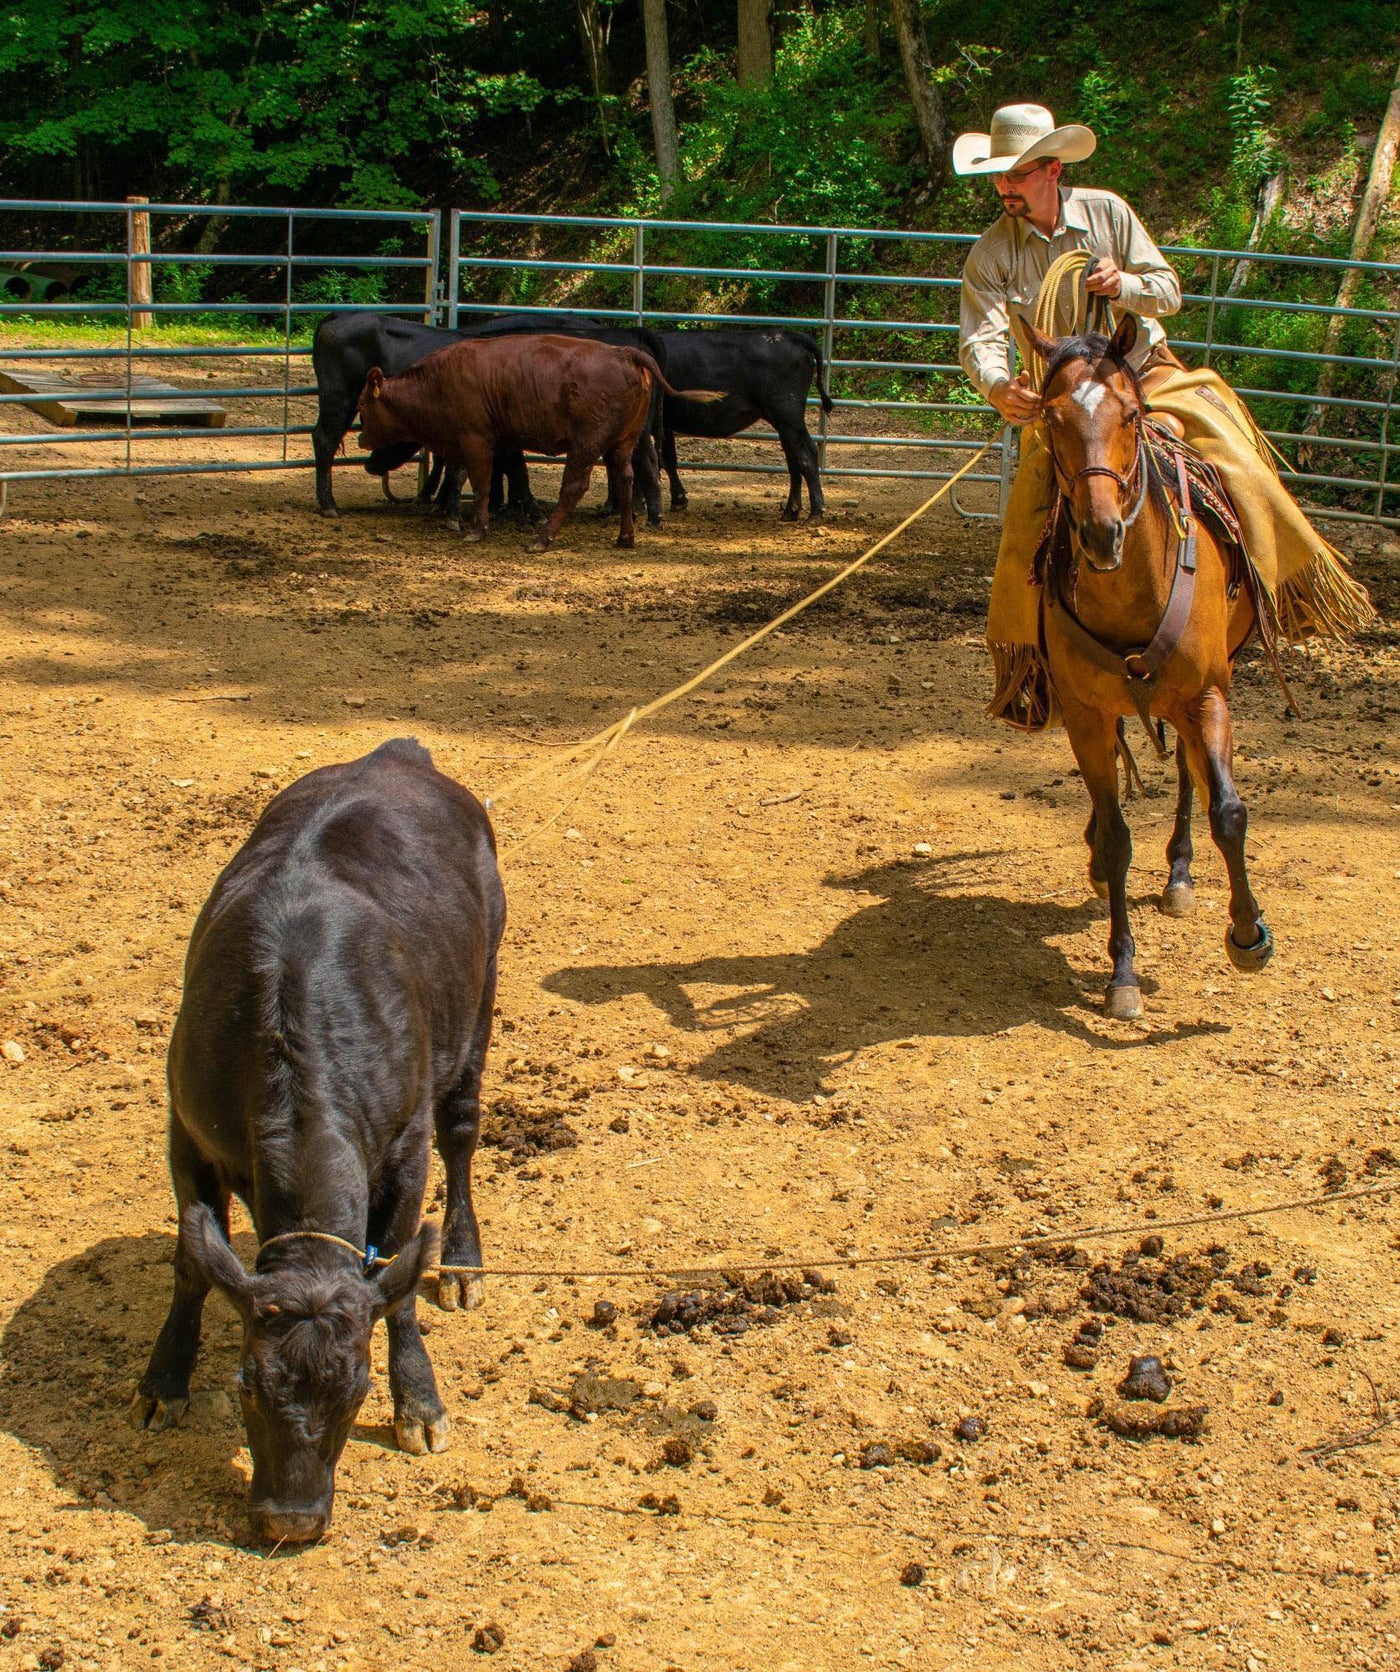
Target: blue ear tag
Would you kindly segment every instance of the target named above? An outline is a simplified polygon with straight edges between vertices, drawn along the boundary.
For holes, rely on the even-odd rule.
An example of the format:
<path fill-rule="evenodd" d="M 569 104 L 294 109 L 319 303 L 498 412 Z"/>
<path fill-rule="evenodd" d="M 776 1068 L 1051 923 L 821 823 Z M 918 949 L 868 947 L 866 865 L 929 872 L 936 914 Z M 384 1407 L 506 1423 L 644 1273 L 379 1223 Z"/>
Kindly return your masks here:
<path fill-rule="evenodd" d="M 365 1268 L 364 1275 L 368 1277 L 372 1274 L 378 1262 L 378 1250 L 376 1246 L 370 1244 L 365 1251 Z"/>

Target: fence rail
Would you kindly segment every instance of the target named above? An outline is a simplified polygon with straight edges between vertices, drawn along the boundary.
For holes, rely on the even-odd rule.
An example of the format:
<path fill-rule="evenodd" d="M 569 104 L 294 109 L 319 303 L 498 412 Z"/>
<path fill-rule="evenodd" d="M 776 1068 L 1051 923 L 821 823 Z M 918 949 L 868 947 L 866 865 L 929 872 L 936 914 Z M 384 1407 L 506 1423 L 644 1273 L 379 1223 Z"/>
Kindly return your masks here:
<path fill-rule="evenodd" d="M 821 468 L 830 477 L 945 480 L 996 417 L 968 388 L 956 360 L 959 267 L 974 234 L 451 211 L 445 252 L 437 212 L 0 200 L 0 366 L 109 362 L 119 427 L 0 431 L 0 482 L 67 477 L 308 468 L 310 424 L 291 407 L 316 393 L 306 376 L 307 328 L 315 317 L 350 306 L 455 325 L 488 312 L 575 312 L 662 328 L 688 325 L 791 326 L 818 335 L 835 404 L 814 414 Z M 1293 483 L 1318 517 L 1400 524 L 1400 472 L 1393 459 L 1396 383 L 1400 368 L 1400 264 L 1259 252 L 1167 247 L 1185 282 L 1171 346 L 1196 363 L 1220 364 L 1278 446 L 1299 450 Z M 265 403 L 222 430 L 141 422 L 136 364 L 157 361 L 174 376 L 232 358 L 280 363 L 281 378 L 203 370 L 186 392 L 221 403 Z M 1014 463 L 1014 433 L 1003 428 L 998 447 L 953 499 L 962 516 L 996 518 L 1003 510 Z M 745 431 L 728 460 L 682 460 L 683 469 L 785 475 L 771 456 L 771 431 Z M 276 457 L 145 456 L 194 438 L 281 443 Z M 64 465 L 43 449 L 110 443 L 111 462 Z M 1344 268 L 1359 269 L 1363 293 L 1346 309 L 1331 301 Z M 22 300 L 24 274 L 48 268 L 55 300 Z M 36 398 L 22 392 L 0 394 L 0 412 Z M 82 340 L 93 322 L 109 328 L 106 342 Z M 255 321 L 244 342 L 225 339 Z"/>

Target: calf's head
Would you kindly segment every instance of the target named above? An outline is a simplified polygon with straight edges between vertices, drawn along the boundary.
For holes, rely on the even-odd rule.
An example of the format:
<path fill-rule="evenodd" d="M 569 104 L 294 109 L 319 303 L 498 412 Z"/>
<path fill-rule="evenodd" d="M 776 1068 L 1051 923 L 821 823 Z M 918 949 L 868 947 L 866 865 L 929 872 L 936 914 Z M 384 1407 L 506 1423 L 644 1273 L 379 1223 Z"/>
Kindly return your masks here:
<path fill-rule="evenodd" d="M 370 1340 L 375 1322 L 409 1298 L 437 1250 L 437 1227 L 425 1225 L 389 1265 L 366 1277 L 344 1249 L 310 1239 L 286 1244 L 279 1265 L 264 1273 L 250 1273 L 231 1249 L 211 1211 L 200 1203 L 185 1210 L 180 1235 L 185 1252 L 204 1277 L 230 1299 L 242 1319 L 243 1336 L 237 1381 L 252 1464 L 251 1511 L 261 1533 L 273 1541 L 307 1542 L 322 1536 L 331 1519 L 335 1468 L 370 1383 Z"/>
<path fill-rule="evenodd" d="M 415 440 L 394 410 L 394 402 L 384 396 L 385 374 L 378 366 L 369 369 L 358 405 L 361 428 L 359 445 L 363 449 L 374 451 Z"/>

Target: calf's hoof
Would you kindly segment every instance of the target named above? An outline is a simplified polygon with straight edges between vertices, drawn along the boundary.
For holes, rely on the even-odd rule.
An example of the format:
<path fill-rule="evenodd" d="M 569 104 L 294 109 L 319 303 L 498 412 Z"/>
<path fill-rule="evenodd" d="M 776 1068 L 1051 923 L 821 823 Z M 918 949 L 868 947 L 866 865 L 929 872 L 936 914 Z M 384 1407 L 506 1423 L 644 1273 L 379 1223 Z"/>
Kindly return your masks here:
<path fill-rule="evenodd" d="M 182 1422 L 188 1407 L 188 1396 L 165 1398 L 139 1387 L 128 1407 L 128 1420 L 131 1426 L 138 1431 L 157 1432 L 176 1427 Z"/>
<path fill-rule="evenodd" d="M 787 522 L 798 522 L 800 514 L 798 508 L 788 507 L 784 507 L 780 514 L 780 520 Z"/>
<path fill-rule="evenodd" d="M 616 548 L 628 550 L 634 549 L 636 544 L 635 535 L 627 535 L 619 534 L 616 544 Z"/>
<path fill-rule="evenodd" d="M 655 515 L 648 513 L 646 519 L 646 524 L 649 529 L 653 530 L 661 528 L 664 521 L 659 513 Z"/>
<path fill-rule="evenodd" d="M 1274 939 L 1268 927 L 1262 921 L 1258 923 L 1259 938 L 1252 946 L 1242 947 L 1236 942 L 1232 926 L 1226 929 L 1225 944 L 1228 957 L 1234 968 L 1243 973 L 1257 973 L 1263 970 L 1271 959 L 1274 951 Z"/>
<path fill-rule="evenodd" d="M 1183 918 L 1193 915 L 1195 907 L 1195 895 L 1193 886 L 1189 883 L 1170 883 L 1164 889 L 1159 902 L 1159 910 L 1164 915 L 1175 918 Z"/>
<path fill-rule="evenodd" d="M 472 526 L 464 531 L 463 538 L 466 543 L 481 543 L 486 537 L 485 531 Z"/>
<path fill-rule="evenodd" d="M 1107 988 L 1105 996 L 1105 1012 L 1109 1018 L 1121 1020 L 1134 1020 L 1142 1015 L 1141 989 L 1137 984 L 1130 985 L 1111 985 Z"/>
<path fill-rule="evenodd" d="M 529 549 L 537 553 L 542 553 L 549 550 L 552 542 L 549 538 L 540 537 Z"/>
<path fill-rule="evenodd" d="M 395 1432 L 400 1450 L 412 1455 L 436 1454 L 446 1450 L 450 1443 L 451 1424 L 448 1415 L 444 1412 L 438 1415 L 426 1417 L 395 1415 Z"/>
<path fill-rule="evenodd" d="M 339 519 L 340 515 L 339 509 L 334 504 L 328 505 L 318 506 L 318 514 L 322 517 L 328 519 Z"/>
<path fill-rule="evenodd" d="M 438 1305 L 443 1311 L 469 1310 L 480 1306 L 484 1299 L 484 1284 L 481 1275 L 464 1272 L 440 1272 L 438 1279 Z"/>
<path fill-rule="evenodd" d="M 1097 878 L 1090 872 L 1087 877 L 1094 895 L 1100 900 L 1107 900 L 1109 896 L 1109 886 L 1106 880 Z"/>

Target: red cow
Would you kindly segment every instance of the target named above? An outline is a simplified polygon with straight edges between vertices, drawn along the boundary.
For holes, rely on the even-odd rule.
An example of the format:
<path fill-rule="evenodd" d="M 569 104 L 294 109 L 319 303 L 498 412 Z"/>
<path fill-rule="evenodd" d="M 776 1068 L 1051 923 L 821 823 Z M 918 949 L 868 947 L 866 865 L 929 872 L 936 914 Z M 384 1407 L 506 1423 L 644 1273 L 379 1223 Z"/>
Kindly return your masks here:
<path fill-rule="evenodd" d="M 559 502 L 540 531 L 538 550 L 547 548 L 588 488 L 592 467 L 602 459 L 621 518 L 618 546 L 630 548 L 635 544 L 632 455 L 647 425 L 654 384 L 674 395 L 655 359 L 641 350 L 562 336 L 534 335 L 463 340 L 426 357 L 400 375 L 386 378 L 380 367 L 370 368 L 359 404 L 361 447 L 373 450 L 408 441 L 421 444 L 467 472 L 475 498 L 474 521 L 467 538 L 478 540 L 486 535 L 493 459 L 500 448 L 566 455 Z M 684 391 L 691 400 L 721 400 L 715 391 Z M 455 503 L 449 514 L 450 526 L 461 527 Z"/>

